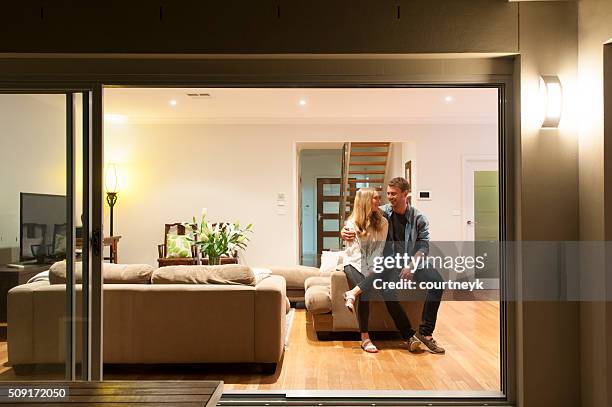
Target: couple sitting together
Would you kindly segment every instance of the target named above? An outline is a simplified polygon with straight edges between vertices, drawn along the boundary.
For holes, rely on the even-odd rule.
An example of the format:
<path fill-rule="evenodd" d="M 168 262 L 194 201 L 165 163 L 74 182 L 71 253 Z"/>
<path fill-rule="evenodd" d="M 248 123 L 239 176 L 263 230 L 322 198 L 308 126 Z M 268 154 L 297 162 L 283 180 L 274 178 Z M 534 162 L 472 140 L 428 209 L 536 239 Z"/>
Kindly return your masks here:
<path fill-rule="evenodd" d="M 409 185 L 406 179 L 397 176 L 389 182 L 387 188 L 388 204 L 380 206 L 380 195 L 374 188 L 360 188 L 356 194 L 353 210 L 341 232 L 341 236 L 347 243 L 344 259 L 344 270 L 351 290 L 346 292 L 344 297 L 346 306 L 351 312 L 356 312 L 361 336 L 361 346 L 364 351 L 375 354 L 378 350 L 371 340 L 368 332 L 369 300 L 374 288 L 374 280 L 379 279 L 390 282 L 396 282 L 402 279 L 412 279 L 416 282 L 434 281 L 439 282 L 442 278 L 436 269 L 428 267 L 425 258 L 429 251 L 429 227 L 427 219 L 407 203 Z M 428 289 L 422 313 L 422 320 L 418 331 L 414 330 L 407 315 L 394 290 L 382 289 L 381 294 L 389 313 L 411 352 L 418 351 L 422 342 L 430 352 L 439 354 L 446 352 L 432 337 L 443 290 Z M 375 258 L 383 256 L 395 256 L 407 254 L 414 260 L 406 269 L 387 268 L 378 273 L 373 270 Z"/>

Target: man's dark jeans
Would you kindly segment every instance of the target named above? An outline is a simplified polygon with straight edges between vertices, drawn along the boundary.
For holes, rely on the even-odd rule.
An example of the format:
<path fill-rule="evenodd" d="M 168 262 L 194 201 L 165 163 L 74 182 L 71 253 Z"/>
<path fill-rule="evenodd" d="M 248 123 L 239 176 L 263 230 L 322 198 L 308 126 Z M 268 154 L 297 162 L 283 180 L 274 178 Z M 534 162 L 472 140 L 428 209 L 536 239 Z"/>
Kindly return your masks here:
<path fill-rule="evenodd" d="M 437 316 L 443 293 L 443 289 L 428 289 L 423 308 L 421 322 L 419 329 L 420 334 L 426 336 L 433 335 L 437 319 Z M 435 268 L 426 267 L 421 269 L 417 269 L 414 274 L 413 279 L 417 284 L 421 282 L 442 282 L 443 278 Z"/>

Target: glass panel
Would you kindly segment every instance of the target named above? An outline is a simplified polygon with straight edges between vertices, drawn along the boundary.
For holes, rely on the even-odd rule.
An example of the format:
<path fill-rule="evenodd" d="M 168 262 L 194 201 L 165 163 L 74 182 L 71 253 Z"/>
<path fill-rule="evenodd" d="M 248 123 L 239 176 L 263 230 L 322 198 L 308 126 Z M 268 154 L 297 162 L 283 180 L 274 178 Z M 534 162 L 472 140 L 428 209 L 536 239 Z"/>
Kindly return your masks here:
<path fill-rule="evenodd" d="M 337 214 L 339 210 L 339 202 L 323 202 L 323 213 L 326 214 Z"/>
<path fill-rule="evenodd" d="M 338 250 L 340 249 L 339 238 L 331 237 L 324 237 L 323 240 L 323 250 Z"/>
<path fill-rule="evenodd" d="M 0 205 L 0 277 L 0 303 L 8 306 L 0 306 L 0 380 L 21 381 L 36 379 L 63 379 L 65 375 L 66 341 L 66 292 L 50 282 L 46 273 L 52 264 L 66 259 L 67 236 L 66 163 L 66 96 L 62 94 L 50 95 L 36 94 L 0 95 L 0 150 L 4 153 L 0 165 L 0 187 L 2 194 Z M 40 300 L 32 301 L 35 289 Z M 11 336 L 7 340 L 6 329 L 11 329 Z M 34 278 L 36 282 L 26 283 Z"/>
<path fill-rule="evenodd" d="M 340 184 L 323 184 L 323 195 L 326 196 L 339 196 L 340 194 Z"/>
<path fill-rule="evenodd" d="M 350 172 L 352 195 L 357 187 L 380 187 L 382 203 L 387 202 L 385 181 L 405 174 L 405 162 L 412 161 L 414 190 L 433 191 L 433 199 L 413 202 L 431 223 L 432 238 L 450 241 L 441 254 L 459 262 L 467 249 L 474 253 L 473 242 L 459 253 L 454 244 L 463 238 L 460 222 L 465 195 L 460 188 L 463 183 L 462 160 L 466 155 L 497 155 L 497 126 L 491 125 L 497 116 L 498 102 L 494 88 L 487 96 L 487 126 L 454 126 L 451 132 L 432 128 L 425 137 L 410 124 L 388 135 L 368 128 L 358 131 L 367 142 L 346 138 L 345 134 L 356 134 L 355 126 L 321 126 L 235 125 L 228 115 L 226 124 L 210 122 L 207 111 L 195 108 L 200 102 L 183 96 L 188 93 L 210 93 L 218 106 L 233 115 L 256 118 L 240 108 L 239 100 L 286 100 L 286 95 L 303 89 L 266 90 L 238 89 L 166 89 L 107 88 L 104 92 L 106 118 L 104 132 L 105 164 L 117 164 L 121 185 L 114 211 L 114 234 L 122 236 L 119 247 L 119 263 L 138 264 L 190 264 L 189 250 L 180 250 L 187 258 L 165 258 L 156 248 L 164 243 L 166 223 L 186 222 L 206 208 L 210 221 L 253 223 L 255 228 L 245 249 L 239 251 L 240 260 L 250 264 L 283 266 L 288 299 L 293 303 L 307 303 L 288 312 L 274 275 L 261 281 L 267 287 L 254 298 L 248 294 L 252 287 L 202 287 L 192 284 L 187 293 L 181 283 L 150 295 L 145 285 L 136 302 L 118 286 L 106 285 L 106 329 L 116 340 L 106 358 L 125 364 L 105 366 L 105 380 L 194 378 L 224 381 L 225 391 L 269 393 L 324 391 L 329 395 L 391 391 L 399 397 L 449 396 L 469 390 L 491 392 L 500 389 L 500 302 L 448 291 L 440 308 L 435 307 L 437 322 L 433 335 L 450 354 L 438 357 L 417 357 L 398 345 L 398 331 L 374 339 L 383 352 L 376 356 L 375 370 L 366 365 L 357 381 L 343 381 L 345 366 L 362 366 L 366 356 L 360 349 L 357 314 L 348 319 L 333 309 L 320 314 L 311 307 L 328 300 L 329 291 L 323 278 L 309 280 L 309 296 L 304 290 L 306 274 L 292 267 L 300 254 L 303 264 L 319 264 L 325 269 L 337 268 L 339 259 L 331 252 L 316 258 L 320 251 L 341 250 L 337 220 L 320 218 L 321 213 L 338 215 L 339 202 L 321 202 L 318 197 L 338 196 L 340 185 L 320 183 L 321 178 L 341 178 L 343 159 Z M 380 301 L 370 307 L 370 330 L 396 331 L 384 304 Z M 416 326 L 424 309 L 421 301 L 408 300 L 402 305 Z M 275 103 L 260 103 L 262 117 L 276 117 Z M 419 89 L 443 101 L 450 90 Z M 110 235 L 110 209 L 105 200 L 105 236 Z M 260 343 L 275 346 L 272 356 L 258 348 Z M 343 157 L 341 147 L 350 142 L 354 154 Z M 192 370 L 164 364 L 204 364 Z M 355 103 L 372 100 L 365 89 L 362 97 L 348 100 Z M 378 372 L 405 372 L 389 380 Z M 333 303 L 342 302 L 342 292 L 331 292 Z M 458 275 L 441 270 L 443 282 Z M 254 328 L 245 318 L 257 315 Z M 228 328 L 221 329 L 226 320 L 236 321 Z M 398 89 L 375 90 L 393 95 Z M 287 329 L 263 329 L 261 324 Z M 335 97 L 353 91 L 344 88 Z M 198 146 L 195 160 L 189 153 Z M 168 116 L 159 112 L 165 104 Z M 141 316 L 137 328 L 133 316 Z M 181 249 L 179 238 L 172 245 Z M 431 242 L 432 252 L 440 245 Z M 224 299 L 237 306 L 227 307 Z M 472 92 L 462 88 L 453 92 Z M 335 140 L 326 146 L 324 139 Z"/>
<path fill-rule="evenodd" d="M 339 225 L 339 220 L 337 219 L 324 219 L 323 222 L 323 231 L 327 232 L 330 231 L 336 231 L 336 232 L 340 230 Z"/>

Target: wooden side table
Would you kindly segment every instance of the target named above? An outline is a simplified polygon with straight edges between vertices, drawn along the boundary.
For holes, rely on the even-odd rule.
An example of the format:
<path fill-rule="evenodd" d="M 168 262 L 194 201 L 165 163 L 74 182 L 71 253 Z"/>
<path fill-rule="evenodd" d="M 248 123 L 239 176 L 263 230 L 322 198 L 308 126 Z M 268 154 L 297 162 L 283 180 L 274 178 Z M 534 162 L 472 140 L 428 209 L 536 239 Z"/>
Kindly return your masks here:
<path fill-rule="evenodd" d="M 37 274 L 50 268 L 50 265 L 27 265 L 24 269 L 10 268 L 3 265 L 0 268 L 0 322 L 7 322 L 7 297 L 8 291 L 14 287 L 25 283 L 32 277 Z"/>
<path fill-rule="evenodd" d="M 118 264 L 118 243 L 122 236 L 118 235 L 120 236 L 113 236 L 105 237 L 103 240 L 103 246 L 107 248 L 107 246 L 111 248 L 110 253 L 110 257 L 105 257 L 105 260 L 109 260 L 112 263 Z"/>
<path fill-rule="evenodd" d="M 104 257 L 104 260 L 108 260 L 112 263 L 118 263 L 118 243 L 122 236 L 118 235 L 119 236 L 110 236 L 104 237 L 103 242 L 103 246 L 111 248 L 110 252 L 111 256 L 109 257 Z M 81 238 L 77 238 L 75 243 L 77 249 L 82 249 L 83 239 Z"/>

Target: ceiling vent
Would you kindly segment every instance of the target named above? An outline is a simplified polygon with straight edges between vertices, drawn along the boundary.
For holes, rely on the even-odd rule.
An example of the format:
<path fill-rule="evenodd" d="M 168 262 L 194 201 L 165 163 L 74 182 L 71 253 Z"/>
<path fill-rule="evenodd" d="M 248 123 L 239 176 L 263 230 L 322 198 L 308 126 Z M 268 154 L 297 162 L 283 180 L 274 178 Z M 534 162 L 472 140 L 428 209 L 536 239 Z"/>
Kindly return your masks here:
<path fill-rule="evenodd" d="M 187 93 L 187 96 L 193 99 L 210 99 L 211 97 L 212 96 L 208 93 L 197 93 L 193 92 L 195 93 Z"/>

